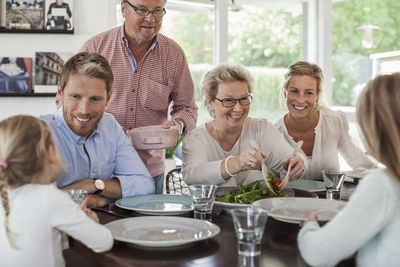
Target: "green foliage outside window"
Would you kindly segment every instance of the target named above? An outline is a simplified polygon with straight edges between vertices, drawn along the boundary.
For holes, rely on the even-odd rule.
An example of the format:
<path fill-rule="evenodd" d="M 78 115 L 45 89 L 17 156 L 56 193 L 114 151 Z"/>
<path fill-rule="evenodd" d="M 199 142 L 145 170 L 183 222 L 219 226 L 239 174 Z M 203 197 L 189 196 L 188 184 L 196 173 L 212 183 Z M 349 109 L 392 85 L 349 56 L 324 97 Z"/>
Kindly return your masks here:
<path fill-rule="evenodd" d="M 354 90 L 359 85 L 361 86 L 371 79 L 371 62 L 369 55 L 375 53 L 387 52 L 400 49 L 400 32 L 398 28 L 400 24 L 400 1 L 396 0 L 352 0 L 350 1 L 339 1 L 333 3 L 332 23 L 333 27 L 333 79 L 332 83 L 333 99 L 333 105 L 345 106 L 350 105 L 354 105 L 358 92 Z M 358 27 L 372 24 L 380 27 L 379 31 L 374 31 L 373 35 L 374 41 L 373 47 L 369 49 L 364 48 L 361 44 L 363 36 L 362 32 L 356 30 Z"/>

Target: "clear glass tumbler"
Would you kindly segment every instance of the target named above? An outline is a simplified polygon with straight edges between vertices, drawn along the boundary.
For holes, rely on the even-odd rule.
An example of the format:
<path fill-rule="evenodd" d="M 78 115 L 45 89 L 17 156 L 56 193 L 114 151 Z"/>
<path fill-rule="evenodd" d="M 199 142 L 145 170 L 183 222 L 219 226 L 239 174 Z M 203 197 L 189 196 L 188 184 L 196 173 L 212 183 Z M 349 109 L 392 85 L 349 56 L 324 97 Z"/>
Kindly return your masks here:
<path fill-rule="evenodd" d="M 235 230 L 238 240 L 238 254 L 244 256 L 257 256 L 261 254 L 261 241 L 267 220 L 268 216 L 267 212 L 261 209 L 257 208 L 247 207 L 249 208 L 233 209 L 232 214 Z"/>
<path fill-rule="evenodd" d="M 326 198 L 332 200 L 334 199 L 339 200 L 340 198 L 340 191 L 343 184 L 344 179 L 346 175 L 344 171 L 330 170 L 322 170 L 322 174 L 324 183 L 326 188 Z"/>
<path fill-rule="evenodd" d="M 194 185 L 190 185 L 189 188 L 190 194 L 192 198 L 192 202 L 194 209 L 194 218 L 203 220 L 212 221 L 212 211 L 217 190 L 218 186 L 209 184 L 196 184 Z"/>
<path fill-rule="evenodd" d="M 88 195 L 86 190 L 80 189 L 71 189 L 69 190 L 65 190 L 75 202 L 79 205 L 81 205 L 84 200 L 86 199 L 87 195 Z"/>

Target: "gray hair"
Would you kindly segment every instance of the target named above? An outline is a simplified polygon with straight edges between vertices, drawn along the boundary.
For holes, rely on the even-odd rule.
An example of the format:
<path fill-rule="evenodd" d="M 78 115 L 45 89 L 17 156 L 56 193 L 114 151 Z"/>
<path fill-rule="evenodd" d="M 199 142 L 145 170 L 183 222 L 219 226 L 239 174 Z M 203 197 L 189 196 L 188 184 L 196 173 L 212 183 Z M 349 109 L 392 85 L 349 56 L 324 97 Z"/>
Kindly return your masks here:
<path fill-rule="evenodd" d="M 254 79 L 250 74 L 247 68 L 242 65 L 238 64 L 232 64 L 224 63 L 216 66 L 204 74 L 200 82 L 200 86 L 201 92 L 203 98 L 203 102 L 208 111 L 211 116 L 213 115 L 209 109 L 207 102 L 209 100 L 214 100 L 218 92 L 218 88 L 220 83 L 225 82 L 233 82 L 238 81 L 246 83 L 250 94 L 252 93 L 254 88 Z"/>

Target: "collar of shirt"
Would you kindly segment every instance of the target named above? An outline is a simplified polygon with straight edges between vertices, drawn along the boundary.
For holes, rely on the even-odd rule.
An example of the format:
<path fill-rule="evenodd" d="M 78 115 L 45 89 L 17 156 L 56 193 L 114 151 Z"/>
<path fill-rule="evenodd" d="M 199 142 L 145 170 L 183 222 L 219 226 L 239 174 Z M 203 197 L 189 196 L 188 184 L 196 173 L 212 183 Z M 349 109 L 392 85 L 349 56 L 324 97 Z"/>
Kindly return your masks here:
<path fill-rule="evenodd" d="M 85 143 L 87 139 L 90 139 L 97 135 L 101 136 L 101 132 L 99 126 L 102 121 L 102 119 L 100 120 L 98 124 L 88 138 L 84 137 L 86 136 L 81 136 L 75 133 L 67 124 L 63 116 L 63 106 L 60 106 L 57 111 L 55 115 L 55 120 L 59 127 L 63 127 L 64 128 L 66 133 L 78 144 L 79 143 Z"/>
<path fill-rule="evenodd" d="M 122 28 L 121 26 L 121 37 L 122 35 L 121 41 L 122 45 L 127 51 L 132 65 L 132 69 L 133 71 L 136 69 L 137 65 L 136 59 L 134 57 L 129 48 L 128 44 L 128 40 L 125 35 L 125 25 L 124 23 Z M 157 39 L 158 33 L 154 38 L 150 47 L 148 51 L 154 49 L 157 44 Z"/>

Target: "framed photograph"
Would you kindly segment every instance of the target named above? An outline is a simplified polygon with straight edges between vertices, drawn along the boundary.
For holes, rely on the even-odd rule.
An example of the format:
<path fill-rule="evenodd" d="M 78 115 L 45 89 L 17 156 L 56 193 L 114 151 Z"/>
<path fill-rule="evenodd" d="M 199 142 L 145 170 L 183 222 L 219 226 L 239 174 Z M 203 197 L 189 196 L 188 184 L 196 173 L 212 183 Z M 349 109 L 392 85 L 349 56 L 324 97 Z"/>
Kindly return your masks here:
<path fill-rule="evenodd" d="M 32 58 L 8 57 L 0 57 L 0 93 L 32 93 Z"/>
<path fill-rule="evenodd" d="M 6 24 L 6 0 L 0 0 L 0 28 L 5 28 Z"/>
<path fill-rule="evenodd" d="M 35 57 L 35 80 L 34 93 L 57 93 L 57 86 L 60 79 L 61 71 L 64 64 L 69 58 L 73 56 L 73 53 L 67 52 L 36 52 Z"/>
<path fill-rule="evenodd" d="M 42 30 L 44 22 L 44 4 L 43 0 L 6 0 L 6 29 L 28 29 Z"/>
<path fill-rule="evenodd" d="M 73 0 L 47 0 L 45 9 L 46 11 L 46 17 L 45 30 L 71 31 L 73 31 L 73 16 L 72 12 L 73 8 Z"/>

